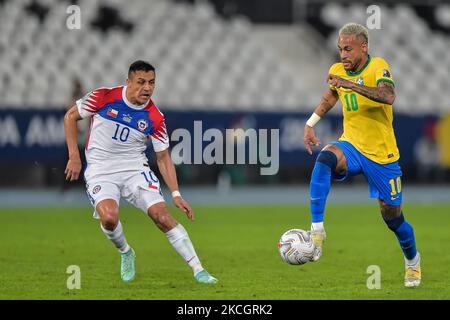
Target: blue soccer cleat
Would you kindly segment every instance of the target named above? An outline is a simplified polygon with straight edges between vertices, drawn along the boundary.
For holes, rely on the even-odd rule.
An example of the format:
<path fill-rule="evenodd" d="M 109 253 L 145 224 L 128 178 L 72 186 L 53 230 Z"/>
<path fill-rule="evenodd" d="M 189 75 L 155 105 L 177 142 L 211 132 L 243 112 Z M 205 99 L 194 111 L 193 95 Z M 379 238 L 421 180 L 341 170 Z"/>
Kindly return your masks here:
<path fill-rule="evenodd" d="M 134 262 L 135 260 L 135 256 L 136 256 L 134 251 L 131 247 L 129 251 L 125 253 L 121 253 L 121 279 L 125 282 L 129 282 L 135 279 L 135 266 Z"/>
<path fill-rule="evenodd" d="M 203 270 L 195 274 L 195 279 L 200 283 L 210 284 L 214 284 L 218 282 L 218 279 L 217 279 L 209 274 L 206 270 Z"/>

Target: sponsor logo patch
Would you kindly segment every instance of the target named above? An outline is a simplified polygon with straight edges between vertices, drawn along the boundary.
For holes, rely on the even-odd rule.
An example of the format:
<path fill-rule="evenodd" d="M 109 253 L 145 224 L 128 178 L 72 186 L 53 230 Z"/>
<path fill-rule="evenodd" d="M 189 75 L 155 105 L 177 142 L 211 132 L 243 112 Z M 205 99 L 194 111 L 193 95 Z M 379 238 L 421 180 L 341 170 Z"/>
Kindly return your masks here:
<path fill-rule="evenodd" d="M 382 73 L 384 78 L 385 77 L 390 78 L 391 76 L 389 71 L 385 69 L 384 68 Z"/>
<path fill-rule="evenodd" d="M 100 185 L 96 185 L 93 189 L 93 194 L 97 194 L 101 189 L 101 186 Z"/>

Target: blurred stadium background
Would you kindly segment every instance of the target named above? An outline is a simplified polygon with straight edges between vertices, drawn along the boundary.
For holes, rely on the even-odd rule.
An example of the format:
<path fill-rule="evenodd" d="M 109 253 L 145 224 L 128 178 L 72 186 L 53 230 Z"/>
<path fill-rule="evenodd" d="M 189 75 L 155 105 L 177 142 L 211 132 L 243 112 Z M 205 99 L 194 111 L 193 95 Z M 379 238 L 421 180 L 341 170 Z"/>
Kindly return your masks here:
<path fill-rule="evenodd" d="M 260 176 L 260 165 L 179 165 L 177 169 L 182 188 L 196 203 L 204 201 L 206 191 L 210 203 L 240 201 L 283 203 L 307 202 L 309 176 L 316 157 L 307 155 L 302 142 L 304 123 L 317 104 L 326 85 L 325 79 L 329 66 L 338 59 L 336 44 L 337 31 L 344 23 L 352 21 L 365 24 L 370 14 L 366 9 L 373 2 L 355 1 L 286 0 L 217 0 L 205 1 L 134 0 L 130 1 L 108 0 L 0 0 L 0 161 L 2 169 L 0 176 L 1 202 L 3 206 L 29 203 L 87 205 L 82 180 L 72 184 L 65 183 L 63 173 L 67 158 L 63 125 L 63 113 L 74 101 L 97 87 L 114 86 L 124 83 L 129 64 L 136 59 L 146 59 L 157 67 L 157 87 L 153 99 L 166 115 L 169 133 L 179 127 L 192 131 L 193 120 L 203 120 L 203 128 L 276 128 L 280 130 L 280 170 L 276 176 Z M 373 56 L 384 56 L 390 63 L 396 83 L 395 126 L 404 174 L 404 185 L 411 193 L 404 198 L 413 200 L 448 201 L 450 174 L 450 4 L 445 1 L 384 1 L 375 3 L 381 8 L 381 29 L 370 29 L 370 51 Z M 341 108 L 340 102 L 316 128 L 323 143 L 336 139 L 341 132 Z M 345 201 L 369 201 L 362 177 L 344 185 L 340 196 L 338 186 L 336 198 Z M 66 25 L 71 4 L 81 8 L 81 29 L 69 30 Z M 80 123 L 80 149 L 84 144 L 90 124 Z M 16 191 L 29 191 L 26 198 Z"/>
<path fill-rule="evenodd" d="M 449 254 L 450 160 L 450 4 L 446 1 L 385 1 L 249 0 L 174 1 L 168 0 L 0 0 L 0 223 L 2 227 L 0 287 L 0 299 L 333 299 L 449 299 L 448 276 Z M 139 281 L 124 286 L 118 275 L 118 255 L 90 216 L 92 211 L 81 179 L 75 183 L 66 183 L 63 174 L 67 159 L 63 121 L 64 113 L 76 100 L 95 88 L 124 84 L 129 64 L 138 59 L 149 60 L 157 69 L 157 85 L 153 99 L 165 115 L 169 134 L 182 127 L 193 133 L 193 120 L 202 120 L 203 128 L 280 129 L 280 161 L 278 175 L 260 176 L 260 165 L 226 165 L 186 164 L 177 166 L 182 195 L 194 206 L 198 219 L 192 224 L 180 211 L 172 210 L 176 219 L 186 226 L 206 267 L 220 279 L 219 287 L 194 287 L 191 274 L 160 232 L 134 208 L 122 208 L 121 217 L 128 239 L 139 254 Z M 370 54 L 386 58 L 391 66 L 397 93 L 394 122 L 404 175 L 403 182 L 405 214 L 414 226 L 420 252 L 424 258 L 424 282 L 418 290 L 404 290 L 403 285 L 403 261 L 395 238 L 381 221 L 376 202 L 369 198 L 364 178 L 358 177 L 346 183 L 332 185 L 326 217 L 328 240 L 322 262 L 296 268 L 283 263 L 277 250 L 279 235 L 291 228 L 308 228 L 310 221 L 308 206 L 310 175 L 317 153 L 309 157 L 303 146 L 303 127 L 326 87 L 325 79 L 330 65 L 338 60 L 336 42 L 338 29 L 346 22 L 366 23 L 368 5 L 377 4 L 381 10 L 381 29 L 370 29 Z M 323 144 L 339 137 L 342 129 L 342 107 L 339 103 L 315 128 Z M 366 268 L 376 263 L 383 271 L 382 290 L 368 290 Z M 66 268 L 74 264 L 83 269 L 82 290 L 68 290 Z M 72 4 L 81 9 L 81 29 L 68 29 L 67 22 L 74 13 Z M 82 151 L 89 129 L 89 123 L 80 122 L 79 146 Z"/>

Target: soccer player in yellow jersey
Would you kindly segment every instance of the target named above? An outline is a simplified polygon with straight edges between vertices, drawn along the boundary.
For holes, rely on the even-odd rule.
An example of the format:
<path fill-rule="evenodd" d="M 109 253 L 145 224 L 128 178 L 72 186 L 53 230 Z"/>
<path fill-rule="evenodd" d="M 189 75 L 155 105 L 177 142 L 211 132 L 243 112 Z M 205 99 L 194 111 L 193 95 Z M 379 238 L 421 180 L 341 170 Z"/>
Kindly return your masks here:
<path fill-rule="evenodd" d="M 330 189 L 331 179 L 341 181 L 353 175 L 363 174 L 369 185 L 370 197 L 378 199 L 383 218 L 390 230 L 394 232 L 404 253 L 405 261 L 405 273 L 404 284 L 408 287 L 418 286 L 421 280 L 420 255 L 417 251 L 412 227 L 405 219 L 402 212 L 402 195 L 401 182 L 402 172 L 398 163 L 399 153 L 392 124 L 393 118 L 392 106 L 395 99 L 395 84 L 388 64 L 382 57 L 371 57 L 368 53 L 368 30 L 363 26 L 352 22 L 342 27 L 339 33 L 338 46 L 341 62 L 332 65 L 327 79 L 329 86 L 316 109 L 305 125 L 304 134 L 304 143 L 308 152 L 312 155 L 312 147 L 322 144 L 315 135 L 313 127 L 340 99 L 343 106 L 343 133 L 339 140 L 326 145 L 318 155 L 312 174 L 310 186 L 310 206 L 312 218 L 311 237 L 319 249 L 313 260 L 318 260 L 322 253 L 322 248 L 326 235 L 323 224 L 326 199 Z"/>

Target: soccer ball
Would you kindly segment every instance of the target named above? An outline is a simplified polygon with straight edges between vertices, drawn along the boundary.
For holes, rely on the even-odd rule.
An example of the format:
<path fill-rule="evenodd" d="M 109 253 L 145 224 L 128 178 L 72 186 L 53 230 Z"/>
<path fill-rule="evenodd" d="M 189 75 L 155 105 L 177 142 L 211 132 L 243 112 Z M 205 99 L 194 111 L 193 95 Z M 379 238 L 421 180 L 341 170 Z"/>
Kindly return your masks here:
<path fill-rule="evenodd" d="M 285 232 L 281 237 L 278 244 L 278 248 L 282 259 L 286 262 L 293 265 L 301 265 L 307 263 L 308 261 L 312 261 L 316 248 L 311 238 L 309 233 L 303 230 L 299 229 L 292 229 Z"/>

